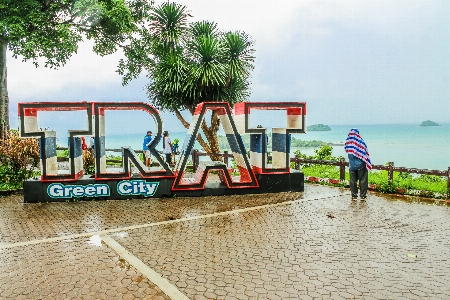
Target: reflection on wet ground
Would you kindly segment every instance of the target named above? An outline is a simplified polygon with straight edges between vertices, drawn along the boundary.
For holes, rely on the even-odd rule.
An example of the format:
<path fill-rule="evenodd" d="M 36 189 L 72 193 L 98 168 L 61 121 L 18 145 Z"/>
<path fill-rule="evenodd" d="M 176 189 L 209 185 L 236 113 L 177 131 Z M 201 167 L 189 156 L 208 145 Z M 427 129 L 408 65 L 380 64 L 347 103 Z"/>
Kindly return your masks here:
<path fill-rule="evenodd" d="M 192 299 L 450 299 L 450 286 L 447 279 L 450 269 L 448 226 L 450 219 L 450 208 L 442 201 L 425 201 L 417 197 L 393 196 L 370 194 L 368 201 L 351 201 L 348 190 L 316 185 L 307 185 L 304 193 L 288 193 L 236 196 L 191 198 L 145 199 L 94 202 L 24 204 L 20 196 L 0 198 L 0 299 L 18 298 L 109 299 L 115 298 L 178 299 L 180 293 Z M 128 254 L 120 252 L 122 246 Z"/>
<path fill-rule="evenodd" d="M 413 204 L 424 204 L 435 205 L 450 206 L 450 201 L 448 200 L 430 198 L 414 196 L 405 195 L 389 194 L 383 194 L 382 197 L 390 201 L 401 201 Z"/>

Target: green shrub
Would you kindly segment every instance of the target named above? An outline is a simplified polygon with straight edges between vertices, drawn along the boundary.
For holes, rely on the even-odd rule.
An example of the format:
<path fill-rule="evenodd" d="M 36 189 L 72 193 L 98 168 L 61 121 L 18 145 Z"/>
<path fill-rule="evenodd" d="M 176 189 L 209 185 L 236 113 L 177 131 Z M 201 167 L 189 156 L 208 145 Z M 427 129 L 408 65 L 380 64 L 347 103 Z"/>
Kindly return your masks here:
<path fill-rule="evenodd" d="M 325 145 L 318 150 L 314 150 L 316 159 L 323 160 L 336 160 L 332 155 L 333 148 L 331 146 Z"/>
<path fill-rule="evenodd" d="M 301 170 L 304 172 L 305 176 L 310 176 L 314 177 L 325 178 L 340 179 L 340 172 L 339 167 L 326 165 L 311 165 L 310 167 L 306 167 Z"/>
<path fill-rule="evenodd" d="M 385 180 L 380 182 L 376 184 L 376 186 L 375 190 L 378 192 L 389 194 L 397 193 L 397 188 L 394 182 L 390 180 L 387 180 L 387 177 Z"/>
<path fill-rule="evenodd" d="M 57 157 L 61 157 L 68 158 L 69 156 L 69 152 L 66 148 L 66 150 L 57 149 L 56 152 Z"/>
<path fill-rule="evenodd" d="M 411 189 L 412 189 L 428 191 L 441 193 L 445 195 L 448 191 L 447 190 L 447 180 L 448 179 L 437 176 L 429 175 L 422 175 L 418 177 L 413 179 L 412 178 Z"/>
<path fill-rule="evenodd" d="M 85 174 L 94 174 L 95 172 L 95 162 L 94 155 L 93 151 L 87 150 L 83 150 L 83 167 L 85 171 Z"/>
<path fill-rule="evenodd" d="M 340 179 L 340 170 L 338 166 L 327 165 L 313 164 L 300 164 L 300 167 L 305 176 L 309 176 L 323 178 Z M 296 157 L 304 159 L 328 160 L 331 161 L 340 161 L 341 157 L 336 157 L 332 155 L 333 148 L 329 145 L 325 145 L 318 149 L 314 150 L 315 155 L 309 156 L 302 154 L 300 150 L 296 150 L 294 153 Z M 295 164 L 293 161 L 290 165 L 291 168 L 295 168 Z"/>
<path fill-rule="evenodd" d="M 109 160 L 115 160 L 122 161 L 122 155 L 106 155 L 106 159 Z"/>
<path fill-rule="evenodd" d="M 40 161 L 40 153 L 38 140 L 33 138 L 20 138 L 17 130 L 10 130 L 7 134 L 6 138 L 2 140 L 0 138 L 0 183 L 1 181 L 0 189 L 8 189 L 23 188 L 23 181 L 36 175 L 36 169 Z"/>

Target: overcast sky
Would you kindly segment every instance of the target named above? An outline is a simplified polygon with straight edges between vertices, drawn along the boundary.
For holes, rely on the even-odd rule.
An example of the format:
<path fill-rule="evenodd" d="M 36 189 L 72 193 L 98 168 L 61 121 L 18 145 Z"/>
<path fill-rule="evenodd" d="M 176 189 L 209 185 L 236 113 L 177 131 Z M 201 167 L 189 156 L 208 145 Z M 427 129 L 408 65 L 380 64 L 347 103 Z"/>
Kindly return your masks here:
<path fill-rule="evenodd" d="M 251 35 L 255 42 L 255 69 L 252 75 L 252 88 L 251 101 L 307 101 L 308 110 L 307 123 L 312 124 L 347 125 L 413 123 L 418 124 L 427 119 L 450 124 L 450 1 L 446 0 L 296 0 L 291 1 L 237 0 L 180 0 L 191 12 L 193 21 L 202 20 L 216 21 L 221 30 L 241 30 Z M 41 67 L 37 69 L 29 62 L 25 63 L 8 56 L 8 86 L 11 105 L 11 126 L 17 128 L 17 103 L 31 101 L 147 101 L 144 87 L 147 82 L 145 76 L 133 81 L 126 87 L 121 87 L 121 77 L 115 72 L 120 54 L 102 58 L 92 53 L 90 43 L 80 44 L 78 54 L 72 57 L 65 67 L 56 71 Z M 115 130 L 120 133 L 130 127 L 143 132 L 149 127 L 140 121 L 142 116 L 123 113 L 114 117 Z M 183 131 L 175 117 L 166 112 L 163 114 L 166 127 L 173 131 Z M 50 120 L 63 124 L 67 116 L 54 117 Z M 116 122 L 123 117 L 127 122 Z"/>

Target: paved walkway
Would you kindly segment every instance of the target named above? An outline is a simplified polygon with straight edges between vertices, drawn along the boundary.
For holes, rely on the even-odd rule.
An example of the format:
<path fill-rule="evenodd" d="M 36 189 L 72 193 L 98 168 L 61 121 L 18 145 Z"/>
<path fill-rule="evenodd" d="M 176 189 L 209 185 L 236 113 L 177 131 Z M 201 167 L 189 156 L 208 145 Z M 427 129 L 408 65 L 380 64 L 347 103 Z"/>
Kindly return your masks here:
<path fill-rule="evenodd" d="M 184 198 L 67 203 L 23 204 L 21 196 L 0 198 L 0 299 L 294 299 L 450 299 L 450 206 L 401 201 L 409 198 L 399 198 L 370 194 L 367 202 L 352 202 L 348 190 L 308 184 L 304 193 L 288 193 L 222 197 Z"/>

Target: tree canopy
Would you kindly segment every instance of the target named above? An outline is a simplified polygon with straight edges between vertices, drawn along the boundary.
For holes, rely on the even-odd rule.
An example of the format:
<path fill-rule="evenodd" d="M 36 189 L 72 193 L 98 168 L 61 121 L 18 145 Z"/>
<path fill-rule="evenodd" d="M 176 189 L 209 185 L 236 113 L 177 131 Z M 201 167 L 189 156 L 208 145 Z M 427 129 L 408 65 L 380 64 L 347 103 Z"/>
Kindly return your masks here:
<path fill-rule="evenodd" d="M 6 53 L 7 47 L 12 53 L 15 58 L 22 57 L 24 61 L 32 60 L 35 65 L 39 65 L 38 58 L 45 58 L 44 66 L 52 68 L 62 67 L 72 55 L 77 52 L 78 43 L 85 38 L 94 40 L 94 51 L 102 56 L 113 53 L 121 46 L 127 55 L 132 52 L 133 45 L 130 39 L 146 33 L 145 28 L 147 17 L 153 2 L 149 0 L 9 0 L 1 0 L 0 5 L 0 103 L 1 136 L 4 136 L 5 130 L 9 128 L 9 103 L 6 80 Z"/>
<path fill-rule="evenodd" d="M 148 50 L 152 57 L 143 62 L 139 59 L 121 61 L 121 73 L 124 77 L 124 83 L 139 75 L 142 70 L 146 70 L 149 81 L 147 92 L 150 102 L 160 109 L 173 111 L 187 129 L 190 124 L 182 117 L 181 110 L 187 110 L 193 114 L 196 105 L 202 102 L 228 101 L 232 107 L 236 103 L 248 99 L 250 91 L 249 77 L 253 67 L 254 57 L 253 42 L 247 33 L 240 31 L 221 32 L 216 23 L 209 21 L 189 22 L 190 14 L 185 6 L 175 3 L 167 2 L 153 8 L 150 13 L 150 25 L 151 39 L 144 42 L 151 42 L 146 45 L 142 44 L 136 48 Z M 216 153 L 220 151 L 217 137 L 220 121 L 217 115 L 214 111 L 208 125 L 204 121 L 202 126 L 207 142 L 199 135 L 197 139 L 205 150 L 210 153 Z"/>

